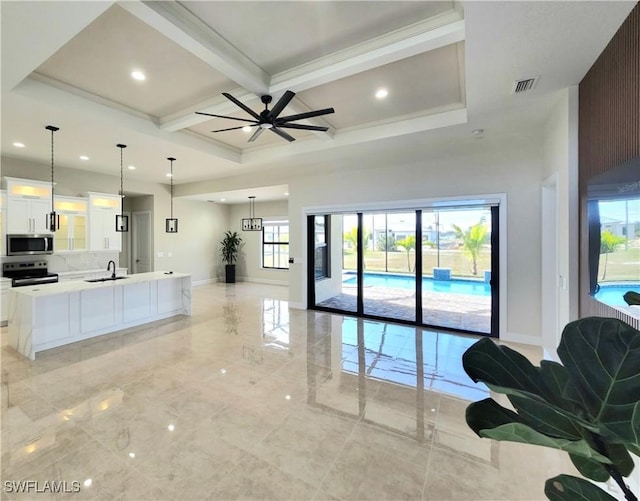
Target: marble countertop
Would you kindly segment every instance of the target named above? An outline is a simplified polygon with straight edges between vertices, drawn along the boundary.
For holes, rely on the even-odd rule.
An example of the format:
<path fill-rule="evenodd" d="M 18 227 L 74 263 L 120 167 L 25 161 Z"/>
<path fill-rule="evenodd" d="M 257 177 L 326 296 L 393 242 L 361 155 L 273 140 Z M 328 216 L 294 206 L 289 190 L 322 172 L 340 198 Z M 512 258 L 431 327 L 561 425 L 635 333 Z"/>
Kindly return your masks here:
<path fill-rule="evenodd" d="M 174 272 L 175 273 L 169 273 L 162 271 L 151 272 L 131 275 L 127 275 L 126 279 L 101 282 L 87 282 L 83 280 L 78 280 L 23 287 L 12 288 L 11 290 L 17 293 L 34 297 L 40 297 L 50 295 L 61 294 L 91 289 L 120 286 L 151 281 L 190 277 L 190 274 Z"/>

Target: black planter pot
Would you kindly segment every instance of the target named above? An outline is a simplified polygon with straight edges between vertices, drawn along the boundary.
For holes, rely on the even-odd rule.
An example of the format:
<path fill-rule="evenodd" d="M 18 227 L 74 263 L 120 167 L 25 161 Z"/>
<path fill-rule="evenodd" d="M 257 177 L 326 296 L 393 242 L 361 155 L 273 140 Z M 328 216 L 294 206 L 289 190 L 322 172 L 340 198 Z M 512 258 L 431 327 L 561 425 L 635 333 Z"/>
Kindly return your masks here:
<path fill-rule="evenodd" d="M 234 264 L 226 264 L 225 267 L 225 282 L 228 283 L 235 283 L 236 279 L 235 277 L 236 265 Z"/>

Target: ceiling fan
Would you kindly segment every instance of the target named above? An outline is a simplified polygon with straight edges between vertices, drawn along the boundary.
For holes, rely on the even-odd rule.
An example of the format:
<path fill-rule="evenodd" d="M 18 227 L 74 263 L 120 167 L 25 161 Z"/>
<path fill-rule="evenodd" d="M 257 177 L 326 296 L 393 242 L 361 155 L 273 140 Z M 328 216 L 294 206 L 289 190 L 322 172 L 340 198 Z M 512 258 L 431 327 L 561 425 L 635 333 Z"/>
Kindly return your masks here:
<path fill-rule="evenodd" d="M 292 122 L 324 115 L 334 113 L 334 108 L 329 108 L 302 113 L 298 114 L 279 117 L 280 114 L 293 98 L 296 94 L 288 89 L 270 111 L 268 107 L 272 100 L 272 96 L 268 95 L 261 96 L 261 101 L 265 104 L 265 109 L 258 114 L 228 93 L 223 93 L 224 96 L 253 117 L 253 120 L 246 119 L 201 112 L 194 112 L 197 114 L 246 122 L 252 125 L 248 126 L 257 128 L 248 141 L 253 142 L 261 135 L 264 130 L 268 129 L 290 142 L 296 139 L 282 129 L 286 128 L 293 129 L 327 132 L 328 127 L 293 123 Z M 241 129 L 247 125 L 211 131 L 215 133 L 233 130 Z"/>

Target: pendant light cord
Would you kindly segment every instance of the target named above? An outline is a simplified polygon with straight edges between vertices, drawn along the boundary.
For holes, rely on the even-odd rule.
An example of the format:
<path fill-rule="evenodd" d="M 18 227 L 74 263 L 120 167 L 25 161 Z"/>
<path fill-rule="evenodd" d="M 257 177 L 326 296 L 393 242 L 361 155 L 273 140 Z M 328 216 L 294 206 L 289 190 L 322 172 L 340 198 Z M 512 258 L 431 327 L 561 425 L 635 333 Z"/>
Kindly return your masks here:
<path fill-rule="evenodd" d="M 175 160 L 170 158 L 170 175 L 171 173 L 170 180 L 170 198 L 171 196 L 170 205 L 170 216 L 172 220 L 173 218 L 173 161 Z"/>
<path fill-rule="evenodd" d="M 51 133 L 51 187 L 51 191 L 52 195 L 51 200 L 51 210 L 53 213 L 54 209 L 54 131 L 52 128 Z"/>
<path fill-rule="evenodd" d="M 120 215 L 122 218 L 123 214 L 123 201 L 124 197 L 123 182 L 123 149 L 127 147 L 126 145 L 122 144 L 117 144 L 116 146 L 121 149 L 120 150 L 120 186 L 121 208 Z"/>

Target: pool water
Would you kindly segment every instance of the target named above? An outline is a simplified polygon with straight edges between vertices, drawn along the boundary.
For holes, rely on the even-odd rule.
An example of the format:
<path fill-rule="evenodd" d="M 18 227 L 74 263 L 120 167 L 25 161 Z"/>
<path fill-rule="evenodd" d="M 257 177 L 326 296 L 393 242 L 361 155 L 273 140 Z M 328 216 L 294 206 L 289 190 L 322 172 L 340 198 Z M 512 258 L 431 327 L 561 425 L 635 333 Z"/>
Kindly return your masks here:
<path fill-rule="evenodd" d="M 599 284 L 600 288 L 594 297 L 601 302 L 611 306 L 628 306 L 622 297 L 625 293 L 631 290 L 638 292 L 640 292 L 640 284 L 631 283 L 629 284 Z"/>
<path fill-rule="evenodd" d="M 465 280 L 453 279 L 449 281 L 435 281 L 430 278 L 423 278 L 422 283 L 422 290 L 425 292 L 436 292 L 460 294 L 487 296 L 491 295 L 490 285 L 482 281 Z M 415 278 L 403 275 L 393 275 L 369 273 L 364 273 L 364 287 L 380 287 L 410 289 L 415 289 Z M 349 285 L 356 286 L 357 280 L 355 274 L 347 274 L 353 277 L 348 279 L 342 283 Z"/>

